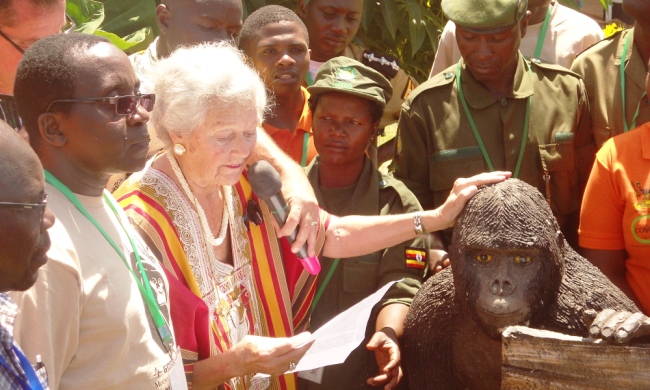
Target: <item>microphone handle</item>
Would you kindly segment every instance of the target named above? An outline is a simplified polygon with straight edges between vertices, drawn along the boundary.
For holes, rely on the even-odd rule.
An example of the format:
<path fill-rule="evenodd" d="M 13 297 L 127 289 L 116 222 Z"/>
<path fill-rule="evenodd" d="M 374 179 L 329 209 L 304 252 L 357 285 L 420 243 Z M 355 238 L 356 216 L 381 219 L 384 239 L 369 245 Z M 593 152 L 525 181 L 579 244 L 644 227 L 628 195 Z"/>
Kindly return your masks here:
<path fill-rule="evenodd" d="M 288 217 L 288 214 L 290 210 L 287 203 L 280 192 L 264 200 L 268 205 L 271 212 L 280 227 L 284 226 L 285 223 Z M 308 257 L 306 245 L 305 243 L 296 254 L 298 258 L 305 259 Z M 290 235 L 286 237 L 288 241 L 292 244 L 295 242 L 297 235 L 297 228 Z"/>

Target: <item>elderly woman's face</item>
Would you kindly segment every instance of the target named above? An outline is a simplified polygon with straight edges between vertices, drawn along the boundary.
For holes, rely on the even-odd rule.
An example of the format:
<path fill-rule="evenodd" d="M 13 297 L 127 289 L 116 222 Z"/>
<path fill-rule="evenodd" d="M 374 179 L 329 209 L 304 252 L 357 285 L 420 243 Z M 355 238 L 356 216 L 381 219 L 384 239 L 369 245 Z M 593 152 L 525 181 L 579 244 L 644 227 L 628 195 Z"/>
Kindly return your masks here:
<path fill-rule="evenodd" d="M 185 146 L 186 152 L 181 158 L 183 162 L 183 173 L 194 181 L 205 184 L 233 185 L 237 183 L 256 142 L 257 128 L 259 124 L 257 110 L 253 107 L 226 107 L 221 109 L 213 110 L 204 124 L 188 135 L 180 135 L 180 143 Z"/>

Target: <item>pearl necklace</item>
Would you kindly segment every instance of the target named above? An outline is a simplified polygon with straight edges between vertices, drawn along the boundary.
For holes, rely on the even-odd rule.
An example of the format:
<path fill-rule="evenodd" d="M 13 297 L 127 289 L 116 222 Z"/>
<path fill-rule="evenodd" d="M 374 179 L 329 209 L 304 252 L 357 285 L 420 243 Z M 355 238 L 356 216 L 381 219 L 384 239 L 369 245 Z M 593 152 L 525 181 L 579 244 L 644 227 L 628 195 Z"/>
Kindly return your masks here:
<path fill-rule="evenodd" d="M 196 209 L 207 242 L 213 246 L 218 246 L 222 244 L 226 236 L 228 224 L 228 197 L 225 191 L 222 188 L 222 195 L 224 198 L 224 204 L 223 215 L 219 234 L 217 238 L 214 237 L 209 226 L 205 212 L 192 192 L 174 156 L 168 151 L 167 156 L 171 166 L 179 182 L 187 197 Z"/>

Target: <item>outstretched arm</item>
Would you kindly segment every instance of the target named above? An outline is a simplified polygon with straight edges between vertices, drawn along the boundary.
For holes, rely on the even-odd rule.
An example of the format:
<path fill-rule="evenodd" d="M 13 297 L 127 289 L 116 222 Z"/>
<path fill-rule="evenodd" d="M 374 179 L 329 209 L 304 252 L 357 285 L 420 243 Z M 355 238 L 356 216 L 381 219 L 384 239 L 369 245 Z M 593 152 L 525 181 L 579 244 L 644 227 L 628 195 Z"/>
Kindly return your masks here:
<path fill-rule="evenodd" d="M 318 202 L 303 169 L 279 148 L 263 129 L 258 128 L 256 146 L 249 160 L 249 164 L 262 160 L 269 162 L 280 174 L 282 182 L 282 193 L 290 207 L 290 213 L 284 226 L 279 229 L 279 236 L 288 236 L 300 226 L 311 226 L 311 221 L 318 221 L 319 215 Z M 316 256 L 316 243 L 317 233 L 315 229 L 305 228 L 307 229 L 298 229 L 298 234 L 292 246 L 292 252 L 297 252 L 306 241 L 308 245 L 308 253 L 311 257 Z M 276 224 L 275 219 L 271 222 Z"/>
<path fill-rule="evenodd" d="M 399 215 L 373 216 L 359 216 L 333 217 L 326 233 L 326 239 L 323 251 L 324 255 L 331 258 L 342 258 L 358 256 L 369 253 L 413 239 L 416 235 L 414 228 L 414 214 L 403 214 Z M 446 202 L 437 209 L 422 211 L 421 220 L 425 231 L 430 232 L 441 230 L 453 226 L 459 214 L 467 202 L 477 191 L 477 186 L 502 181 L 511 176 L 510 172 L 492 172 L 477 175 L 467 179 L 462 178 L 457 180 Z"/>
<path fill-rule="evenodd" d="M 302 358 L 313 342 L 306 343 L 312 335 L 306 332 L 289 338 L 276 338 L 248 335 L 233 347 L 221 353 L 195 363 L 192 385 L 192 389 L 213 389 L 232 378 L 257 373 L 262 373 L 274 376 L 278 376 L 288 371 L 291 363 L 297 363 Z"/>
<path fill-rule="evenodd" d="M 399 340 L 403 333 L 403 326 L 409 307 L 400 303 L 396 303 L 385 306 L 379 313 L 376 323 L 376 331 L 369 342 L 366 346 L 367 349 L 374 351 L 378 367 L 378 375 L 367 379 L 367 383 L 374 386 L 384 386 L 384 390 L 389 390 L 395 388 L 404 375 L 401 366 L 401 355 L 399 347 Z"/>

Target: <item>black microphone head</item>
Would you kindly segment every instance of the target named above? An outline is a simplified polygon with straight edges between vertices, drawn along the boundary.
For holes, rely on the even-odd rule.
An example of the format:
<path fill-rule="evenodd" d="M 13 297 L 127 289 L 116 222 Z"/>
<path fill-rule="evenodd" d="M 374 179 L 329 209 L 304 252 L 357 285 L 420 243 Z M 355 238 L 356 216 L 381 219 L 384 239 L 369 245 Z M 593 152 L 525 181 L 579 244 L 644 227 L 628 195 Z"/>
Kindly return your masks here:
<path fill-rule="evenodd" d="M 280 192 L 282 187 L 280 176 L 276 169 L 267 162 L 262 160 L 260 160 L 251 165 L 248 170 L 248 179 L 254 193 L 261 199 L 266 200 Z"/>

